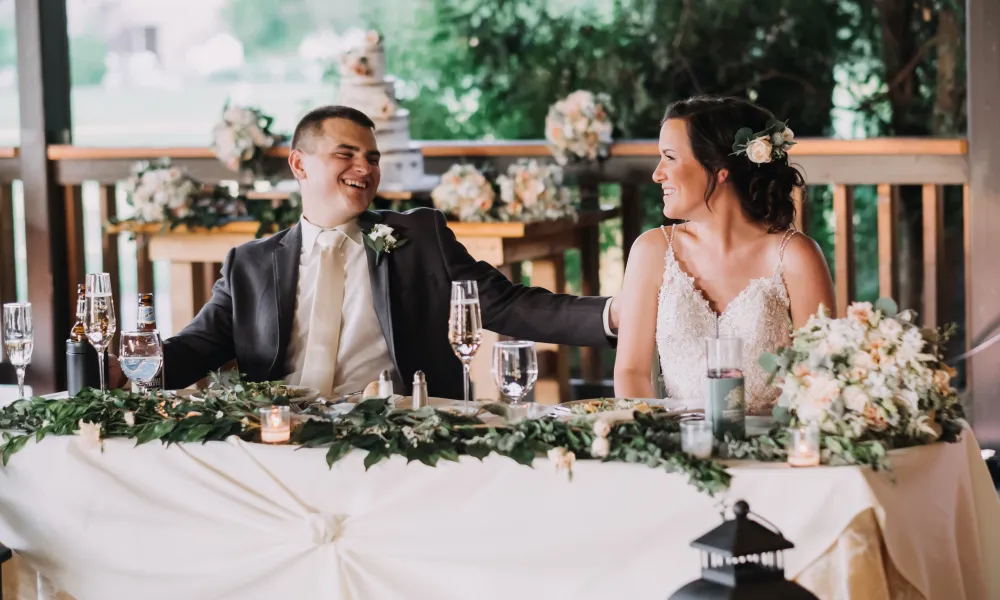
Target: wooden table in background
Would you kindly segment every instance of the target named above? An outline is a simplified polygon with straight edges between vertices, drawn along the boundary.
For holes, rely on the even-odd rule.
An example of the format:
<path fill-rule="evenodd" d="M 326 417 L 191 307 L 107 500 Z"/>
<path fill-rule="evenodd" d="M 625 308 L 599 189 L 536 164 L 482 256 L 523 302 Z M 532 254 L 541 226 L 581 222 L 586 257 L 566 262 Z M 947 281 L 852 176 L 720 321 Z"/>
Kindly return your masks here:
<path fill-rule="evenodd" d="M 452 222 L 448 225 L 473 257 L 495 266 L 514 282 L 522 279 L 521 264 L 531 261 L 531 284 L 558 293 L 566 290 L 564 253 L 578 247 L 581 251 L 582 294 L 587 295 L 599 294 L 599 245 L 598 226 L 601 221 L 617 216 L 617 209 L 582 212 L 576 221 L 556 221 L 533 223 L 474 223 Z M 127 230 L 145 238 L 147 249 L 139 254 L 150 261 L 163 260 L 169 262 L 171 323 L 175 333 L 190 322 L 210 296 L 212 288 L 220 273 L 221 263 L 230 248 L 254 239 L 257 228 L 256 222 L 236 222 L 211 230 L 179 228 L 160 235 L 160 225 L 132 227 Z M 551 344 L 538 344 L 540 376 L 535 388 L 536 401 L 544 403 L 556 403 L 570 399 L 568 347 Z M 497 393 L 491 374 L 492 347 L 499 337 L 495 332 L 484 331 L 484 341 L 472 364 L 472 378 L 476 398 L 497 398 Z M 595 380 L 601 377 L 600 352 L 586 347 L 581 355 L 584 380 Z M 108 235 L 120 234 L 125 229 L 109 228 Z M 139 264 L 140 271 L 150 267 Z"/>

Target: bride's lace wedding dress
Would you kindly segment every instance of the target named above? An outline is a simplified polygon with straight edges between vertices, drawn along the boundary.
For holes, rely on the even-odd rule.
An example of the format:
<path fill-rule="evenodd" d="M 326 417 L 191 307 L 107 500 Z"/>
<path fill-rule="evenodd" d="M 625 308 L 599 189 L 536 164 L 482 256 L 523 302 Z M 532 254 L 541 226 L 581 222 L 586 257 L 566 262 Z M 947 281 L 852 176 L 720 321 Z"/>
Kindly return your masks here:
<path fill-rule="evenodd" d="M 789 298 L 782 277 L 782 260 L 785 247 L 795 230 L 784 233 L 779 249 L 778 263 L 772 276 L 754 279 L 733 299 L 720 315 L 715 312 L 700 290 L 695 287 L 694 279 L 681 269 L 674 254 L 672 243 L 675 229 L 660 227 L 668 242 L 663 280 L 659 293 L 656 327 L 656 344 L 659 357 L 663 387 L 661 391 L 668 398 L 684 400 L 689 408 L 704 408 L 704 381 L 706 370 L 706 338 L 737 336 L 743 340 L 743 369 L 748 414 L 768 414 L 780 392 L 767 384 L 768 374 L 756 362 L 760 355 L 790 343 L 791 323 Z"/>

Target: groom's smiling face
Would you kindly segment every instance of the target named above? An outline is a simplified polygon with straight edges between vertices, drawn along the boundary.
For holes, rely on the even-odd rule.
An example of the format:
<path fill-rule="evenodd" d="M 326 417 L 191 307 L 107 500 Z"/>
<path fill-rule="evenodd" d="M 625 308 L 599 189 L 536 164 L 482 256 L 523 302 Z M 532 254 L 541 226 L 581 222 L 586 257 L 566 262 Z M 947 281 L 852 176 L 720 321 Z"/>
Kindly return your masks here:
<path fill-rule="evenodd" d="M 339 225 L 357 216 L 369 207 L 375 196 L 380 180 L 379 154 L 373 129 L 344 118 L 329 118 L 307 136 L 300 148 L 293 151 L 290 163 L 302 190 L 303 212 L 310 221 L 323 227 Z"/>

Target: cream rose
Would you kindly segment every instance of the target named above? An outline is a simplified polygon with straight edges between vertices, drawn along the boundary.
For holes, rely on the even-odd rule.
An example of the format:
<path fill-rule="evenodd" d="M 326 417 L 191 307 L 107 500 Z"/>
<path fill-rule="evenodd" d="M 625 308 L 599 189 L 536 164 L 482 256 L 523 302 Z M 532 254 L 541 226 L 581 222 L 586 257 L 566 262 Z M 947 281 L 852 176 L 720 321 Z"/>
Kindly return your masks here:
<path fill-rule="evenodd" d="M 850 410 L 859 413 L 863 411 L 869 402 L 869 398 L 862 388 L 852 385 L 847 387 L 843 390 L 842 394 L 846 407 Z"/>
<path fill-rule="evenodd" d="M 605 437 L 598 437 L 593 440 L 590 451 L 591 455 L 595 458 L 606 458 L 610 452 L 610 441 Z"/>
<path fill-rule="evenodd" d="M 782 136 L 785 143 L 788 143 L 794 141 L 794 133 L 792 129 L 787 127 L 782 131 Z"/>
<path fill-rule="evenodd" d="M 610 424 L 606 421 L 602 419 L 597 419 L 594 423 L 593 430 L 595 435 L 601 438 L 606 438 L 609 434 L 611 430 Z"/>
<path fill-rule="evenodd" d="M 79 430 L 77 432 L 84 444 L 89 447 L 96 448 L 101 448 L 101 426 L 102 425 L 83 421 L 82 418 L 78 423 Z"/>
<path fill-rule="evenodd" d="M 125 411 L 123 417 L 125 423 L 129 426 L 135 426 L 135 419 L 133 411 Z"/>
<path fill-rule="evenodd" d="M 772 144 L 767 136 L 761 136 L 749 142 L 746 152 L 749 159 L 753 162 L 759 164 L 771 162 Z"/>

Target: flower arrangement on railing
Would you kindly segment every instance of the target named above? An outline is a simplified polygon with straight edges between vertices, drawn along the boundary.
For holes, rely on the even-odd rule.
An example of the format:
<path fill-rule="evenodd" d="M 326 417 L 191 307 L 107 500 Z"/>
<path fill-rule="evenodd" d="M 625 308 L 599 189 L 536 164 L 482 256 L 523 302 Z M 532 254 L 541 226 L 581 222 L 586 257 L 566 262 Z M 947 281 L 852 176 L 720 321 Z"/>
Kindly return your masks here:
<path fill-rule="evenodd" d="M 462 221 L 485 221 L 494 204 L 495 194 L 493 187 L 487 179 L 475 166 L 467 164 L 454 164 L 441 178 L 441 182 L 430 192 L 434 206 L 452 218 Z"/>
<path fill-rule="evenodd" d="M 562 166 L 571 161 L 597 162 L 608 157 L 612 140 L 613 125 L 608 114 L 611 99 L 605 93 L 597 94 L 584 90 L 578 90 L 551 106 L 546 117 L 545 128 L 546 139 L 556 160 Z"/>
<path fill-rule="evenodd" d="M 792 345 L 761 357 L 760 364 L 773 375 L 782 393 L 775 413 L 787 412 L 794 422 L 815 425 L 820 431 L 824 463 L 859 463 L 886 466 L 886 452 L 891 449 L 926 444 L 938 441 L 955 442 L 965 425 L 964 414 L 957 392 L 949 383 L 955 371 L 942 361 L 942 347 L 953 329 L 936 330 L 922 329 L 916 325 L 914 311 L 898 312 L 893 300 L 884 299 L 873 305 L 867 302 L 853 303 L 844 318 L 832 319 L 822 310 L 792 335 Z M 781 451 L 785 444 L 779 439 L 758 438 L 750 442 L 730 442 L 736 456 L 756 456 Z"/>
<path fill-rule="evenodd" d="M 233 218 L 247 214 L 240 199 L 232 196 L 225 188 L 218 186 L 208 189 L 180 168 L 171 165 L 170 159 L 160 159 L 153 161 L 144 161 L 134 164 L 132 176 L 124 182 L 128 204 L 135 209 L 134 216 L 127 219 L 118 219 L 114 223 L 162 223 L 172 229 L 180 225 L 213 227 Z"/>
<path fill-rule="evenodd" d="M 577 212 L 569 189 L 563 186 L 563 169 L 557 165 L 539 163 L 535 160 L 521 159 L 508 167 L 507 173 L 497 176 L 497 183 L 500 189 L 501 204 L 496 208 L 496 214 L 499 219 L 505 221 L 525 221 L 552 220 L 575 217 Z"/>
<path fill-rule="evenodd" d="M 217 158 L 232 171 L 248 171 L 259 177 L 262 170 L 261 161 L 266 151 L 287 137 L 281 134 L 276 134 L 270 130 L 274 118 L 265 114 L 259 109 L 245 106 L 231 105 L 227 103 L 223 108 L 221 121 L 213 128 L 213 141 L 211 147 Z"/>

